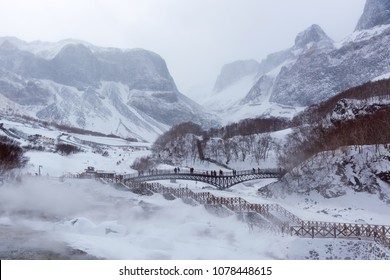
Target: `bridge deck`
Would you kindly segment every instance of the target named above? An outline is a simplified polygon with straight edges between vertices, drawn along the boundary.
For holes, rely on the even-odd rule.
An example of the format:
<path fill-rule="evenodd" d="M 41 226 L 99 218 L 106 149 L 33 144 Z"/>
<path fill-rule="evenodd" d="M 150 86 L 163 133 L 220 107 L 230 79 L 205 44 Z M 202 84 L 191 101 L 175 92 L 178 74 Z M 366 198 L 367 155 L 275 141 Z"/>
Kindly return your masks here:
<path fill-rule="evenodd" d="M 143 173 L 125 175 L 123 178 L 124 182 L 132 181 L 135 182 L 141 182 L 161 180 L 187 180 L 204 182 L 217 187 L 219 189 L 225 189 L 237 184 L 247 181 L 259 179 L 274 178 L 278 178 L 282 175 L 279 169 L 261 169 L 255 170 L 250 170 L 212 173 L 208 171 L 179 172 L 175 172 L 171 170 L 159 170 L 149 171 L 147 174 Z"/>

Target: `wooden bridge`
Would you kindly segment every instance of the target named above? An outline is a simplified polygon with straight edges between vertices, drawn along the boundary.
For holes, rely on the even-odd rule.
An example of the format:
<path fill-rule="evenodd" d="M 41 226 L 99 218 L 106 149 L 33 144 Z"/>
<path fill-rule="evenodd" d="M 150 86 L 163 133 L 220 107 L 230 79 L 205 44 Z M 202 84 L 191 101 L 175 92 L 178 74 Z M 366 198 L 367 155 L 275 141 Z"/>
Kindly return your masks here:
<path fill-rule="evenodd" d="M 136 174 L 128 174 L 118 178 L 119 181 L 124 183 L 131 182 L 143 182 L 161 180 L 187 180 L 203 182 L 214 186 L 221 190 L 226 189 L 234 185 L 247 181 L 259 179 L 274 178 L 279 178 L 281 175 L 281 169 L 257 169 L 238 171 L 232 171 L 226 172 L 218 171 L 196 171 L 191 169 L 186 171 L 170 170 L 150 170 L 146 172 L 140 172 Z"/>
<path fill-rule="evenodd" d="M 301 219 L 284 208 L 277 204 L 256 204 L 250 203 L 239 197 L 221 197 L 215 196 L 209 192 L 194 192 L 187 188 L 172 188 L 166 187 L 158 183 L 139 183 L 128 180 L 124 186 L 128 189 L 144 189 L 167 196 L 171 196 L 186 199 L 192 199 L 201 204 L 209 206 L 223 207 L 233 213 L 258 215 L 258 221 L 253 225 L 280 234 L 284 234 L 306 238 L 338 238 L 347 239 L 366 240 L 375 242 L 390 253 L 390 226 L 364 224 L 306 221 Z"/>

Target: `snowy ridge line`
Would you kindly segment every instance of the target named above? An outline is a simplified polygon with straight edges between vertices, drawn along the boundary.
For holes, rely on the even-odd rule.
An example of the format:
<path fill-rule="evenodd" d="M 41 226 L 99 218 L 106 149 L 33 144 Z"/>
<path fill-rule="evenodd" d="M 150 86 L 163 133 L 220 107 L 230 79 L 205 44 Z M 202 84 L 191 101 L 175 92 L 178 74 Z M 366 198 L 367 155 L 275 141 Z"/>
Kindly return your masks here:
<path fill-rule="evenodd" d="M 164 195 L 172 195 L 179 198 L 191 198 L 202 204 L 217 206 L 223 206 L 237 213 L 248 212 L 256 212 L 265 218 L 274 225 L 266 228 L 280 234 L 287 234 L 292 236 L 316 238 L 340 238 L 361 240 L 362 239 L 371 240 L 384 247 L 390 250 L 390 226 L 380 225 L 345 223 L 310 221 L 304 221 L 284 208 L 277 204 L 255 204 L 249 203 L 240 197 L 232 197 L 228 198 L 215 196 L 209 192 L 196 193 L 186 188 L 172 188 L 166 187 L 158 183 L 142 183 L 128 182 L 127 185 L 131 188 L 144 188 L 154 192 L 160 193 Z M 281 221 L 273 216 L 272 210 L 285 217 L 289 221 Z"/>

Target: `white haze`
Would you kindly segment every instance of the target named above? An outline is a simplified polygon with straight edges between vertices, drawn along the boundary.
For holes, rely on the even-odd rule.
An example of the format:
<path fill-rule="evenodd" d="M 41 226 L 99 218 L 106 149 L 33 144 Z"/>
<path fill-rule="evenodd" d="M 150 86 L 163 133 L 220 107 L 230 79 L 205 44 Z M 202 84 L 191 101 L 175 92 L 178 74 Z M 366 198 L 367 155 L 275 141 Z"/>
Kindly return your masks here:
<path fill-rule="evenodd" d="M 204 89 L 211 90 L 219 71 L 224 64 L 240 59 L 255 59 L 260 61 L 270 53 L 288 48 L 294 44 L 296 34 L 315 23 L 320 25 L 331 38 L 338 41 L 352 33 L 359 18 L 363 11 L 365 0 L 319 0 L 315 1 L 305 0 L 278 0 L 274 1 L 256 0 L 241 1 L 237 0 L 163 0 L 58 0 L 54 1 L 44 0 L 2 0 L 0 12 L 0 36 L 15 36 L 27 41 L 39 40 L 48 41 L 57 41 L 68 38 L 80 39 L 101 46 L 127 48 L 145 48 L 160 54 L 167 62 L 170 71 L 180 91 L 194 98 Z"/>
<path fill-rule="evenodd" d="M 64 243 L 74 248 L 81 249 L 98 258 L 119 259 L 238 259 L 285 258 L 286 253 L 283 248 L 289 239 L 276 238 L 264 233 L 249 230 L 249 227 L 234 216 L 221 217 L 211 214 L 203 207 L 187 205 L 180 200 L 168 201 L 159 195 L 147 196 L 139 196 L 130 192 L 120 191 L 101 183 L 88 180 L 69 180 L 63 183 L 55 180 L 31 178 L 18 185 L 5 185 L 0 188 L 0 228 L 11 227 L 30 234 L 23 234 L 21 239 L 30 246 L 34 245 L 39 247 L 34 234 L 30 232 L 44 232 L 47 244 Z"/>
<path fill-rule="evenodd" d="M 111 186 L 92 180 L 68 179 L 63 182 L 52 178 L 40 177 L 24 177 L 22 184 L 12 185 L 7 183 L 0 188 L 0 258 L 29 259 L 71 258 L 126 259 L 132 260 L 153 259 L 185 259 L 189 260 L 204 259 L 304 259 L 309 258 L 330 259 L 376 259 L 378 251 L 371 242 L 336 239 L 307 239 L 290 236 L 277 235 L 249 226 L 235 215 L 218 215 L 202 206 L 184 203 L 181 199 L 167 200 L 157 193 L 152 196 L 140 196 L 131 192 L 118 190 Z M 290 205 L 291 210 L 300 216 L 309 211 L 320 219 L 330 219 L 319 210 L 330 205 L 325 198 L 316 197 L 317 202 L 312 205 L 301 197 L 295 196 L 285 201 L 278 201 Z M 228 192 L 212 191 L 215 195 L 226 196 L 240 196 L 251 202 L 257 203 L 268 202 L 255 195 L 257 188 L 268 183 L 270 180 L 262 180 L 249 185 L 240 184 Z M 195 191 L 202 191 L 202 184 L 184 182 Z M 360 208 L 352 207 L 349 214 L 358 217 Z M 352 200 L 345 199 L 344 208 L 353 204 Z M 363 195 L 368 200 L 374 200 L 370 195 Z M 174 188 L 180 185 L 167 183 Z M 345 210 L 339 209 L 339 213 L 345 214 Z"/>

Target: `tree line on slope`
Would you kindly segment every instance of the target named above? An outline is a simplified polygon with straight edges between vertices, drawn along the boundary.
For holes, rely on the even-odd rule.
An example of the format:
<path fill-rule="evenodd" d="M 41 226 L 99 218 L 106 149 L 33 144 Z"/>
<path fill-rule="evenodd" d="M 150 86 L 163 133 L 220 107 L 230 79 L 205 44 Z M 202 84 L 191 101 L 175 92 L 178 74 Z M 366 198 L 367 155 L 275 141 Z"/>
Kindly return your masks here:
<path fill-rule="evenodd" d="M 8 171 L 17 168 L 24 166 L 27 162 L 27 158 L 24 157 L 24 152 L 17 142 L 6 136 L 0 136 L 0 175 L 2 175 Z"/>
<path fill-rule="evenodd" d="M 282 168 L 289 170 L 321 151 L 334 150 L 344 146 L 355 145 L 358 149 L 363 145 L 386 145 L 390 143 L 390 102 L 382 102 L 390 99 L 390 80 L 382 80 L 375 82 L 370 82 L 347 90 L 319 104 L 309 107 L 291 121 L 278 118 L 258 119 L 247 119 L 222 127 L 203 130 L 199 125 L 189 122 L 176 125 L 158 138 L 152 147 L 153 153 L 152 157 L 140 159 L 134 168 L 145 168 L 159 162 L 163 162 L 171 164 L 180 164 L 185 160 L 210 159 L 223 161 L 226 165 L 232 160 L 244 161 L 250 157 L 252 162 L 258 162 L 262 159 L 266 159 L 270 150 L 275 149 L 278 154 L 279 163 Z M 342 99 L 357 100 L 380 104 L 369 109 L 364 113 L 357 112 L 353 119 L 328 121 Z M 268 133 L 287 128 L 293 128 L 293 132 L 287 137 L 284 147 L 274 142 Z"/>
<path fill-rule="evenodd" d="M 160 136 L 152 146 L 153 156 L 137 160 L 132 167 L 137 170 L 150 168 L 156 163 L 179 164 L 190 164 L 197 160 L 214 162 L 223 165 L 229 164 L 230 160 L 240 161 L 244 161 L 250 158 L 252 162 L 258 163 L 268 157 L 269 151 L 275 146 L 269 133 L 278 130 L 287 128 L 291 125 L 289 120 L 280 118 L 270 118 L 264 119 L 258 118 L 256 119 L 246 119 L 239 122 L 230 124 L 226 126 L 207 130 L 202 129 L 200 125 L 190 122 L 184 123 L 174 126 L 168 131 Z"/>
<path fill-rule="evenodd" d="M 320 152 L 327 151 L 334 151 L 339 148 L 345 146 L 355 146 L 360 152 L 363 145 L 374 145 L 378 148 L 380 144 L 390 149 L 390 102 L 380 102 L 386 99 L 390 101 L 390 80 L 382 80 L 377 82 L 370 82 L 343 92 L 320 104 L 311 106 L 293 119 L 295 127 L 287 139 L 286 144 L 279 153 L 279 163 L 285 170 L 290 170 L 311 157 Z M 369 108 L 365 106 L 368 110 L 361 114 L 354 107 L 351 111 L 357 114 L 352 119 L 340 120 L 333 120 L 329 117 L 335 109 L 339 101 L 345 98 L 355 100 L 368 100 L 373 99 L 379 103 Z M 330 123 L 325 120 L 330 119 Z"/>
<path fill-rule="evenodd" d="M 187 134 L 191 134 L 201 136 L 204 141 L 207 141 L 211 138 L 218 138 L 227 139 L 232 138 L 235 136 L 244 136 L 277 131 L 291 127 L 291 123 L 288 119 L 282 118 L 255 118 L 253 119 L 245 119 L 235 123 L 229 124 L 225 126 L 216 128 L 210 128 L 209 130 L 205 130 L 199 125 L 191 122 L 187 122 L 176 125 L 160 136 L 158 137 L 153 146 L 153 151 L 160 151 L 169 142 L 179 137 L 181 137 Z"/>
<path fill-rule="evenodd" d="M 371 98 L 384 99 L 389 98 L 390 94 L 390 79 L 385 79 L 377 81 L 365 83 L 359 86 L 354 87 L 344 91 L 318 104 L 311 105 L 305 110 L 293 118 L 292 122 L 292 126 L 295 127 L 306 124 L 310 124 L 321 121 L 325 118 L 327 114 L 333 110 L 338 102 L 342 99 L 364 100 L 368 100 Z"/>

